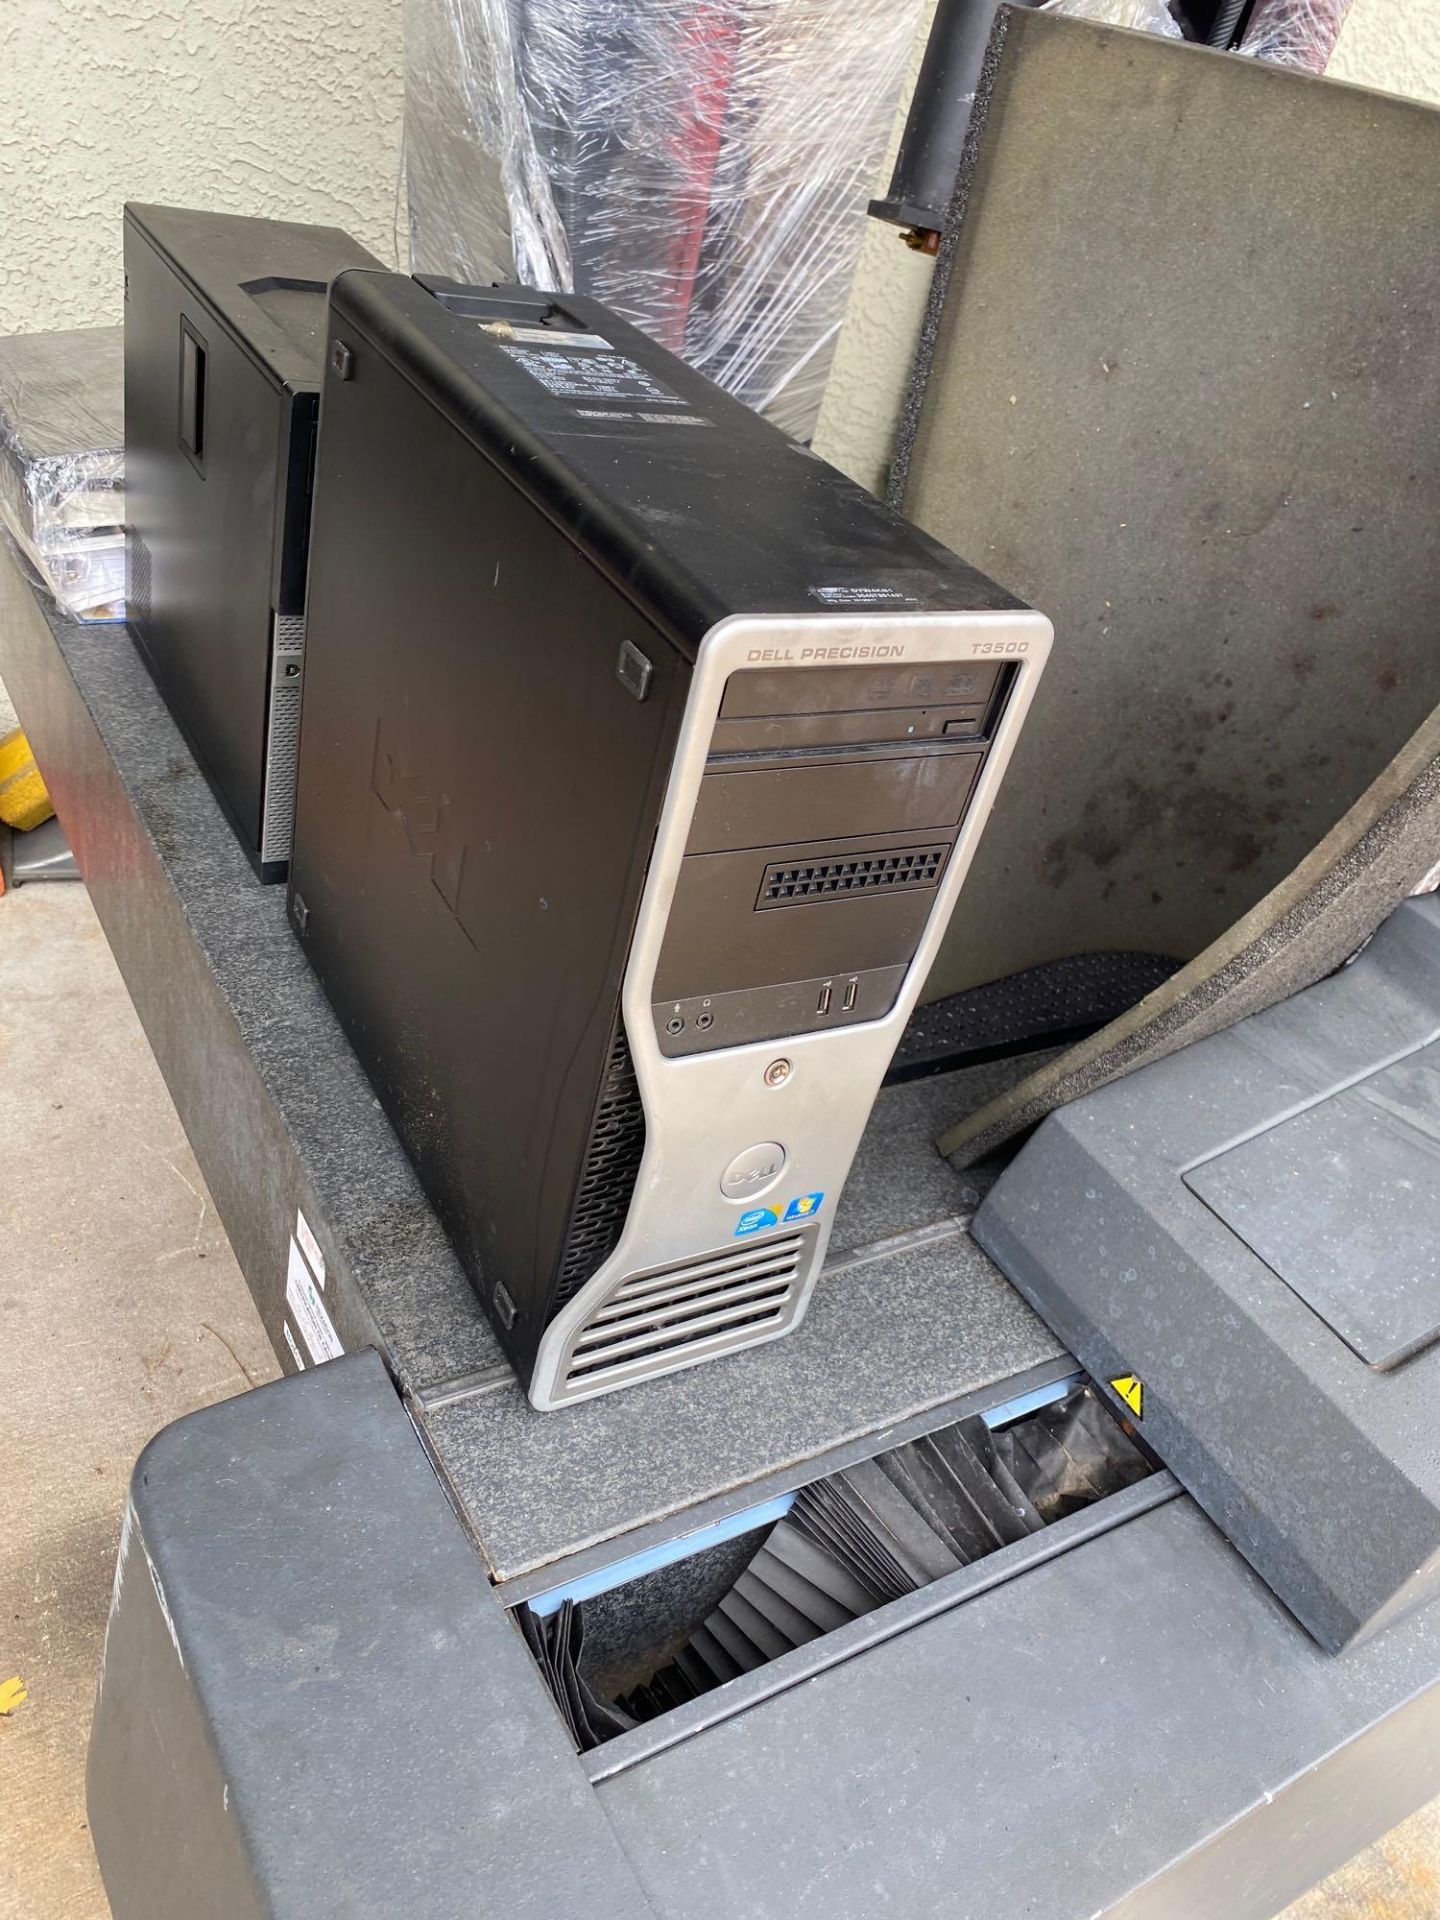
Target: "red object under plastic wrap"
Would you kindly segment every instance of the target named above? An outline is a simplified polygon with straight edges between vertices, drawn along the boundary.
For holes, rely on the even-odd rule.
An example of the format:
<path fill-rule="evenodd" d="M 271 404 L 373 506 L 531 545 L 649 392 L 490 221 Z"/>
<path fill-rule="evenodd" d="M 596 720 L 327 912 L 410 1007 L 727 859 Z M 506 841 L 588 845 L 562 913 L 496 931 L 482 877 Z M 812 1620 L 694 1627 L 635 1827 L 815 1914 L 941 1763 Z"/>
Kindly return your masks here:
<path fill-rule="evenodd" d="M 1323 74 L 1350 6 L 1350 0 L 1258 0 L 1241 42 L 1241 53 L 1317 74 Z"/>

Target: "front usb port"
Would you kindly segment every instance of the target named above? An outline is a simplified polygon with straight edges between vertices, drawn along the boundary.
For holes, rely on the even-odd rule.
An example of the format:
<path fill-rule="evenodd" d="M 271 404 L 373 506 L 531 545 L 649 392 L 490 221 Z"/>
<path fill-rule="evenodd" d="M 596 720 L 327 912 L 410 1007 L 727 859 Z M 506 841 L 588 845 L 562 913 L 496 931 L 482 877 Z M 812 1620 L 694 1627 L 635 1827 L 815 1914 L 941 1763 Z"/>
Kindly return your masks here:
<path fill-rule="evenodd" d="M 851 978 L 846 986 L 842 1003 L 842 1011 L 848 1013 L 854 1009 L 858 998 L 858 978 Z"/>
<path fill-rule="evenodd" d="M 822 1016 L 828 1015 L 831 1009 L 833 990 L 832 983 L 827 982 L 822 988 L 819 995 L 817 1006 L 818 1013 Z"/>

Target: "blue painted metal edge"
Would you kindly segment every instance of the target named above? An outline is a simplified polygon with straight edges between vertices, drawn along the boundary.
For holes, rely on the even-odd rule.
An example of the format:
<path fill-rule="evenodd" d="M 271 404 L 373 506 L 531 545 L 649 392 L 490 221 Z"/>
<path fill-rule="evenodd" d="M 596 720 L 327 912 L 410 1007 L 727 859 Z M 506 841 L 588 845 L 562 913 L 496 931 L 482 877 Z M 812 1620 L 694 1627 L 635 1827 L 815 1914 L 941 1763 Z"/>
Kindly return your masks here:
<path fill-rule="evenodd" d="M 789 1510 L 795 1497 L 792 1491 L 685 1535 L 662 1543 L 582 1575 L 533 1597 L 529 1602 L 532 1613 L 542 1617 L 553 1615 L 566 1600 L 577 1602 L 611 1590 L 630 1581 L 689 1558 L 710 1547 L 780 1520 Z M 1084 1380 L 1080 1370 L 987 1409 L 982 1416 L 988 1428 L 995 1430 L 1065 1397 Z"/>
<path fill-rule="evenodd" d="M 588 1573 L 529 1600 L 532 1613 L 543 1617 L 554 1613 L 566 1600 L 581 1601 L 688 1558 L 706 1549 L 781 1519 L 789 1510 L 795 1497 L 793 1491 L 732 1515 L 702 1529 L 658 1545 Z"/>
<path fill-rule="evenodd" d="M 1083 1383 L 1086 1377 L 1082 1370 L 1077 1370 L 1071 1374 L 986 1410 L 981 1416 L 988 1429 L 994 1431 L 1045 1406 L 1059 1401 Z"/>

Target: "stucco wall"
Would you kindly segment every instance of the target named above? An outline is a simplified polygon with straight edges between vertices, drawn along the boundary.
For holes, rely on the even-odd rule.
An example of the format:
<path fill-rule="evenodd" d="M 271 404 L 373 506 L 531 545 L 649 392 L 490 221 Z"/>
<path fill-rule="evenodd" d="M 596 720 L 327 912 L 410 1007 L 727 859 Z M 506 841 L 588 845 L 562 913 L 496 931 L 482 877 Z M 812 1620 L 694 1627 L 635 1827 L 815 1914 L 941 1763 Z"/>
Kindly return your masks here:
<path fill-rule="evenodd" d="M 1328 76 L 1440 104 L 1440 9 L 1434 0 L 1354 0 L 1326 72 Z"/>
<path fill-rule="evenodd" d="M 402 107 L 401 0 L 0 0 L 0 333 L 118 321 L 121 314 L 120 208 L 127 197 L 323 222 L 344 226 L 385 260 L 394 260 Z"/>
<path fill-rule="evenodd" d="M 0 0 L 0 333 L 119 319 L 119 207 L 127 196 L 323 220 L 346 227 L 385 259 L 394 259 L 402 107 L 401 0 Z M 817 443 L 860 479 L 879 482 L 907 363 L 899 344 L 913 338 L 930 264 L 905 249 L 891 229 L 872 224 Z M 1330 67 L 1335 76 L 1440 102 L 1440 9 L 1435 0 L 1356 0 Z"/>
<path fill-rule="evenodd" d="M 931 261 L 908 250 L 892 228 L 870 223 L 815 438 L 816 449 L 858 481 L 877 492 L 883 492 L 910 360 L 922 317 L 931 269 Z M 1440 103 L 1440 0 L 1354 0 L 1327 71 L 1330 77 Z M 889 181 L 888 158 L 875 191 L 882 192 Z"/>

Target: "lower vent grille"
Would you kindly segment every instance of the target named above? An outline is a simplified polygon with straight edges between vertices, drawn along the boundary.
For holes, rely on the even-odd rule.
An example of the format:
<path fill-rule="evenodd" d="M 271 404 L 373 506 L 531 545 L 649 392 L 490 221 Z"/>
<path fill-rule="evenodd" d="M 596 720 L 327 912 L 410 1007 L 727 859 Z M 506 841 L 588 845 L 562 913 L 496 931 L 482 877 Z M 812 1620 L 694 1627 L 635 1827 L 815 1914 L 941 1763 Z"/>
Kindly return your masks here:
<path fill-rule="evenodd" d="M 303 616 L 274 615 L 260 851 L 263 861 L 288 861 L 292 850 L 297 793 L 299 738 L 305 624 Z"/>
<path fill-rule="evenodd" d="M 808 1235 L 802 1232 L 705 1256 L 627 1280 L 612 1291 L 573 1340 L 565 1380 L 566 1388 L 594 1387 L 611 1374 L 628 1378 L 670 1368 L 680 1359 L 699 1358 L 712 1348 L 740 1346 L 789 1321 Z"/>
<path fill-rule="evenodd" d="M 757 909 L 780 907 L 801 901 L 865 891 L 892 890 L 935 886 L 950 848 L 945 844 L 876 852 L 827 861 L 768 865 L 762 880 Z"/>
<path fill-rule="evenodd" d="M 152 599 L 151 562 L 149 550 L 143 538 L 133 527 L 127 530 L 127 575 L 126 598 L 127 621 L 141 631 L 149 625 Z"/>
<path fill-rule="evenodd" d="M 604 1079 L 564 1245 L 558 1265 L 554 1305 L 558 1311 L 598 1270 L 617 1245 L 632 1199 L 645 1145 L 645 1123 L 643 1105 L 623 1025 L 617 1017 Z"/>

